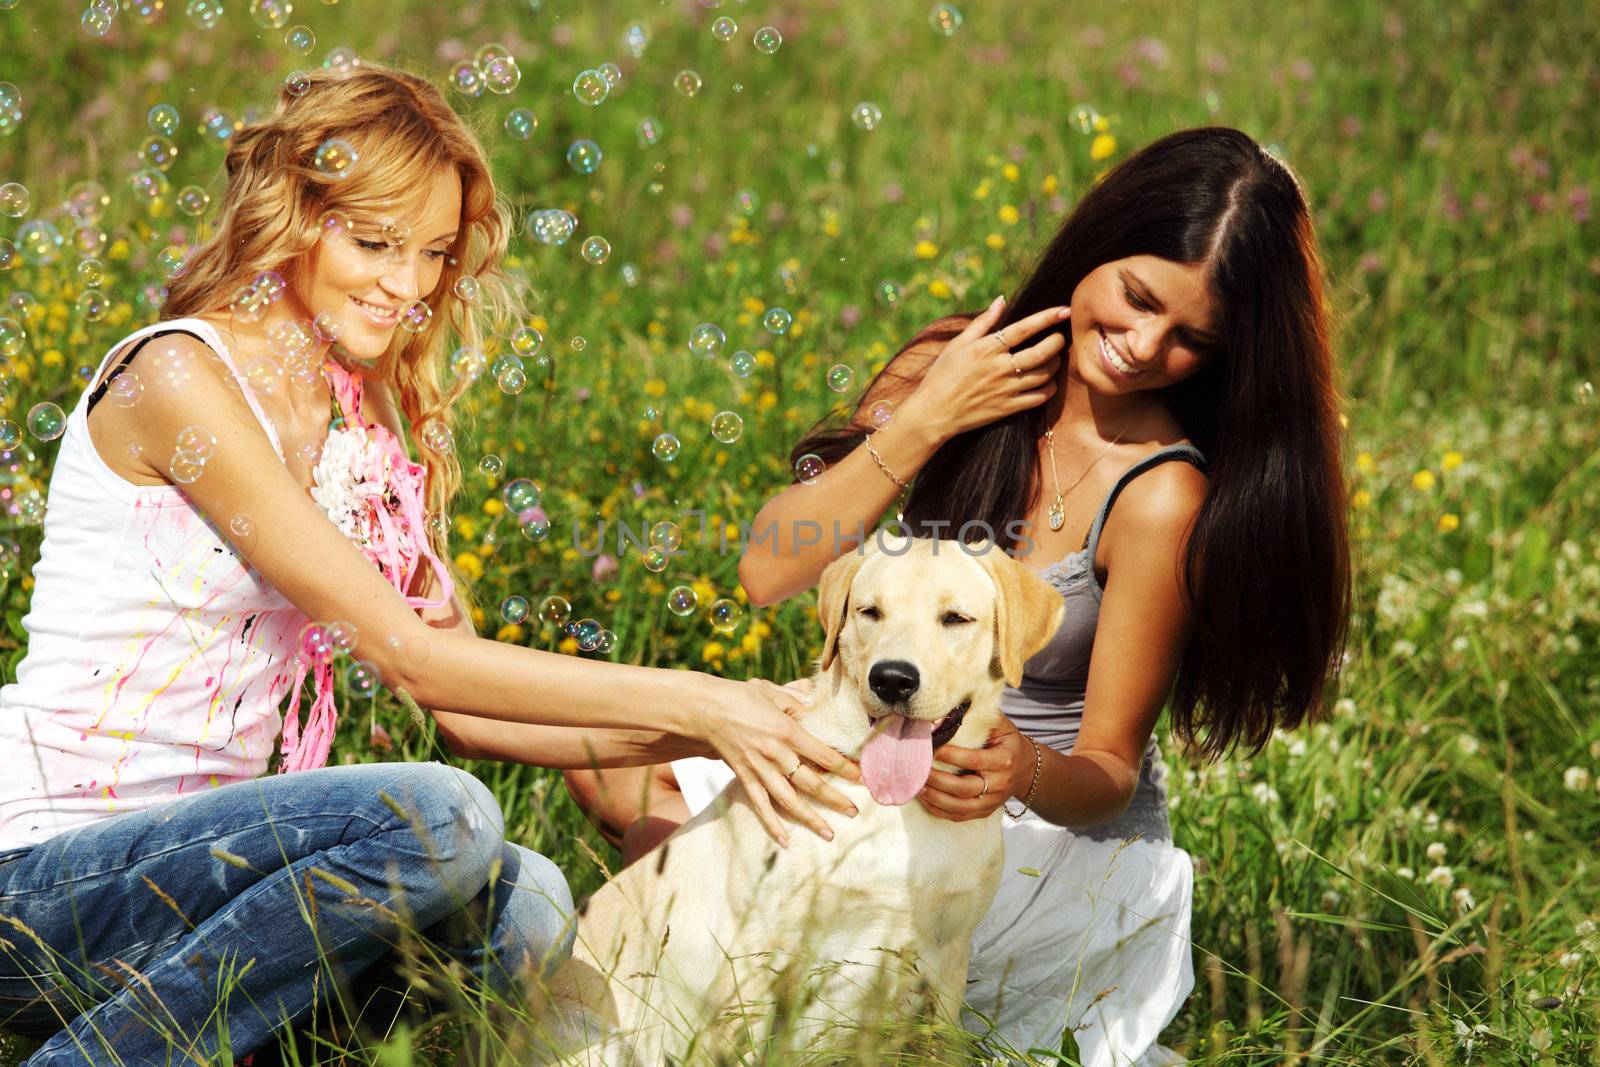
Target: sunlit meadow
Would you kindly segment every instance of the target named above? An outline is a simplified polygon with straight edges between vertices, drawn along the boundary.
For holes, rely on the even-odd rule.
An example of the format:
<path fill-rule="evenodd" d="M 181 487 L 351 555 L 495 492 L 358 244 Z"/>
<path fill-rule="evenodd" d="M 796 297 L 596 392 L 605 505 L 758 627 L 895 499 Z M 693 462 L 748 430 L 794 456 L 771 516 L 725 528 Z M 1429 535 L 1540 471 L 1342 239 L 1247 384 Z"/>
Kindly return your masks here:
<path fill-rule="evenodd" d="M 1201 1063 L 1590 1063 L 1600 1059 L 1600 891 L 1600 402 L 1594 399 L 1600 251 L 1590 198 L 1600 182 L 1596 19 L 1587 4 L 1145 3 L 859 2 L 325 2 L 0 0 L 0 184 L 0 370 L 5 680 L 15 678 L 59 416 L 111 343 L 158 316 L 162 284 L 215 212 L 225 141 L 293 70 L 369 57 L 434 77 L 479 128 L 521 221 L 511 266 L 528 284 L 538 351 L 496 338 L 455 438 L 468 483 L 449 522 L 481 634 L 569 654 L 786 681 L 807 673 L 821 639 L 812 595 L 756 610 L 737 585 L 738 526 L 791 477 L 788 448 L 817 418 L 848 402 L 920 324 L 1012 290 L 1067 208 L 1100 170 L 1174 127 L 1228 123 L 1269 144 L 1303 180 L 1322 244 L 1344 384 L 1357 571 L 1356 614 L 1332 723 L 1275 739 L 1260 755 L 1202 767 L 1168 740 L 1175 840 L 1195 857 L 1194 994 L 1163 1040 Z M 511 837 L 556 859 L 581 896 L 617 861 L 548 770 L 471 763 L 502 801 Z M 355 670 L 334 755 L 345 762 L 449 757 L 386 689 L 367 696 Z M 299 1062 L 449 1062 L 481 1004 L 427 1027 L 288 1049 Z M 854 1059 L 911 1062 L 950 1042 L 911 1026 L 864 1034 Z M 549 533 L 531 540 L 502 498 L 512 478 L 536 481 Z M 639 532 L 671 521 L 682 541 L 670 555 L 616 542 L 617 521 Z M 536 239 L 532 213 L 570 211 L 578 226 L 560 245 Z M 472 61 L 491 43 L 508 50 L 520 78 Z M 721 329 L 721 345 L 691 344 L 701 323 Z"/>

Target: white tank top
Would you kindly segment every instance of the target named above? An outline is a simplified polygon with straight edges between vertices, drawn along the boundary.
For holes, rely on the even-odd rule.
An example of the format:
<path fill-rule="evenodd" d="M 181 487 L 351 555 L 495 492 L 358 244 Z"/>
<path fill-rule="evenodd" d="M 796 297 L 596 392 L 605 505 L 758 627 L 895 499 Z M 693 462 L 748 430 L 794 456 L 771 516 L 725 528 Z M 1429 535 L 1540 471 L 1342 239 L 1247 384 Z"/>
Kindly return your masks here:
<path fill-rule="evenodd" d="M 280 705 L 295 675 L 294 645 L 306 618 L 235 553 L 226 539 L 175 485 L 137 486 L 117 475 L 93 447 L 87 428 L 87 397 L 121 342 L 104 359 L 68 417 L 48 487 L 43 540 L 29 612 L 20 620 L 30 636 L 16 682 L 0 688 L 0 851 L 32 845 L 78 825 L 264 774 L 281 728 Z M 157 330 L 178 327 L 204 336 L 235 379 L 281 459 L 278 436 L 213 326 L 200 319 L 186 318 L 153 324 L 128 335 L 131 342 Z"/>

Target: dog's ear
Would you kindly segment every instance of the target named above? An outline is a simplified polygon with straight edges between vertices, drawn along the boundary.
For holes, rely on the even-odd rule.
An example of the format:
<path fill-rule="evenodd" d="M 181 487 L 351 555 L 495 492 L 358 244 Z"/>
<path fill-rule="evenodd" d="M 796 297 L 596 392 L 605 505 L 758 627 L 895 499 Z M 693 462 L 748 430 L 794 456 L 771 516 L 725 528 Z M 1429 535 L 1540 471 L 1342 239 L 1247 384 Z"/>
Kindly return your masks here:
<path fill-rule="evenodd" d="M 997 585 L 996 624 L 996 646 L 1004 682 L 1014 687 L 1020 684 L 1025 663 L 1048 643 L 1065 618 L 1065 600 L 1055 588 L 1005 552 L 996 547 L 976 557 L 984 562 Z"/>
<path fill-rule="evenodd" d="M 833 561 L 823 571 L 818 586 L 818 617 L 824 628 L 825 638 L 819 669 L 825 671 L 830 667 L 836 655 L 839 634 L 842 629 L 848 608 L 850 587 L 866 556 L 861 550 L 851 550 Z"/>

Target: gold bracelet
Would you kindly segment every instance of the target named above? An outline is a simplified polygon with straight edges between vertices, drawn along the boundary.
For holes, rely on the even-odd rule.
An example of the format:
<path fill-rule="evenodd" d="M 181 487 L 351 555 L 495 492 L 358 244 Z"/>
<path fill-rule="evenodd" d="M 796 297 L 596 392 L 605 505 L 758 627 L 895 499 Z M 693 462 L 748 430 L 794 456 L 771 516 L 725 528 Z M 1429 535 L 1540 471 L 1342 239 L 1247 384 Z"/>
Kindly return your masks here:
<path fill-rule="evenodd" d="M 1026 798 L 1022 802 L 1023 807 L 1021 811 L 1013 813 L 1002 803 L 1002 810 L 1013 819 L 1021 818 L 1029 810 L 1034 797 L 1039 780 L 1042 766 L 1042 749 L 1034 739 L 1027 737 L 1034 749 L 1036 760 L 1034 772 Z"/>
<path fill-rule="evenodd" d="M 908 483 L 895 474 L 876 451 L 870 440 L 871 434 L 867 434 L 864 443 L 870 455 L 882 471 L 902 490 L 909 488 Z"/>

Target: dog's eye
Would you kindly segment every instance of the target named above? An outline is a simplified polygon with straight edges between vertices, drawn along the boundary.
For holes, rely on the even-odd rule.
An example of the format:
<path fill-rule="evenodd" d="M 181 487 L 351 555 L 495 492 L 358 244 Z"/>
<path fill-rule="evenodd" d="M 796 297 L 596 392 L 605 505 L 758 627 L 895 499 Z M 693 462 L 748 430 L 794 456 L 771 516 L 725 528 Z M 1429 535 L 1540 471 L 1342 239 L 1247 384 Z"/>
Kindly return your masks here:
<path fill-rule="evenodd" d="M 881 611 L 874 606 L 867 606 L 860 609 L 859 614 L 873 620 L 881 619 L 882 615 Z"/>
<path fill-rule="evenodd" d="M 951 611 L 944 614 L 941 619 L 942 624 L 948 626 L 962 625 L 973 621 L 972 619 L 957 612 Z"/>

